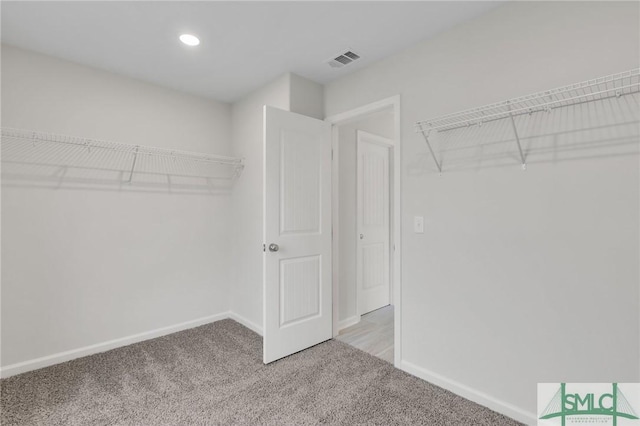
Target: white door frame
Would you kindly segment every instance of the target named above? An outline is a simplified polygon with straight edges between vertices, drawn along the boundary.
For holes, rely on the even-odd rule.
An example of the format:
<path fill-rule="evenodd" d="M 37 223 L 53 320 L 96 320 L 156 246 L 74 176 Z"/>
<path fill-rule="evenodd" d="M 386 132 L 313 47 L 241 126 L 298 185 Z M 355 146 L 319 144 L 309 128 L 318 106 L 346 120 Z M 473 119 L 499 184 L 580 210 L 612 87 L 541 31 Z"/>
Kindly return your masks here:
<path fill-rule="evenodd" d="M 393 230 L 390 242 L 393 260 L 393 274 L 391 282 L 394 311 L 394 366 L 399 367 L 402 358 L 401 353 L 402 343 L 401 324 L 401 287 L 401 254 L 402 250 L 401 239 L 401 166 L 402 154 L 401 147 L 400 94 L 379 101 L 364 105 L 354 109 L 328 117 L 325 120 L 333 125 L 332 130 L 332 239 L 332 276 L 333 298 L 333 336 L 338 336 L 339 253 L 339 185 L 338 126 L 362 119 L 374 113 L 388 110 L 393 113 L 394 126 L 393 187 L 391 204 L 393 211 Z"/>
<path fill-rule="evenodd" d="M 393 210 L 391 209 L 394 193 L 393 186 L 388 187 L 389 195 L 388 205 L 389 211 L 389 257 L 389 294 L 390 305 L 394 305 L 393 284 L 393 278 L 394 266 L 392 260 L 394 236 L 393 221 Z M 357 158 L 359 163 L 359 155 L 360 139 L 365 136 L 369 139 L 367 143 L 373 144 L 387 148 L 391 158 L 395 158 L 395 140 L 387 138 L 358 129 L 356 133 Z M 356 307 L 357 305 L 356 313 L 359 317 L 363 307 L 360 304 L 362 290 L 358 276 L 361 272 L 359 268 L 356 268 Z M 394 176 L 390 173 L 389 178 L 390 185 L 395 182 Z M 394 165 L 390 163 L 391 171 L 395 171 Z M 361 211 L 356 212 L 358 218 L 360 217 Z M 359 173 L 356 180 L 357 183 L 360 177 Z M 358 192 L 356 197 L 361 197 Z M 357 186 L 359 189 L 359 182 Z"/>

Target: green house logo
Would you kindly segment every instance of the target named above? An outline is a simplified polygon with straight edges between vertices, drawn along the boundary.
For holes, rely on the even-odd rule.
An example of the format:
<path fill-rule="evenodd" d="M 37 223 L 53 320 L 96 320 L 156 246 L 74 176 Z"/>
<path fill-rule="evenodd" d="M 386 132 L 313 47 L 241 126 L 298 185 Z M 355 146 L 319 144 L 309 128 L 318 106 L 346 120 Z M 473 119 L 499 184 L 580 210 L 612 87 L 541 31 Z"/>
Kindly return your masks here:
<path fill-rule="evenodd" d="M 612 424 L 618 426 L 619 419 L 640 420 L 634 408 L 638 409 L 638 401 L 634 399 L 632 404 L 622 392 L 617 383 L 610 383 L 610 390 L 602 391 L 601 386 L 595 391 L 586 384 L 572 384 L 573 391 L 567 391 L 567 383 L 560 383 L 559 387 L 540 415 L 539 420 L 559 419 L 561 425 L 565 426 L 569 420 L 569 424 L 573 425 L 584 424 Z"/>

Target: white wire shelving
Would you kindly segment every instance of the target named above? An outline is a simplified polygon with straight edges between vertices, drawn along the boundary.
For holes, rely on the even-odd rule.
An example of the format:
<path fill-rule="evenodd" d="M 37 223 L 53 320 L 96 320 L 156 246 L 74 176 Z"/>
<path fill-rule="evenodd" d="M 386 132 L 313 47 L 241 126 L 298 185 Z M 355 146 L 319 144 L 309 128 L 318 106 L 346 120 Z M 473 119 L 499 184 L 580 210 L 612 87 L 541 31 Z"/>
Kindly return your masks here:
<path fill-rule="evenodd" d="M 640 68 L 627 71 L 569 85 L 508 100 L 437 117 L 432 119 L 416 122 L 416 131 L 422 134 L 432 157 L 439 172 L 442 173 L 442 162 L 438 159 L 430 141 L 433 132 L 444 133 L 463 128 L 468 128 L 502 120 L 509 120 L 513 133 L 513 137 L 523 169 L 526 169 L 526 159 L 516 124 L 515 118 L 524 115 L 531 115 L 542 112 L 551 113 L 557 109 L 575 105 L 614 98 L 620 98 L 627 95 L 640 92 Z"/>
<path fill-rule="evenodd" d="M 242 159 L 238 158 L 140 145 L 136 145 L 28 130 L 2 127 L 1 131 L 2 141 L 2 162 L 7 164 L 47 166 L 66 169 L 73 168 L 86 171 L 91 170 L 95 176 L 95 171 L 111 172 L 110 176 L 119 183 L 128 184 L 158 181 L 159 176 L 163 179 L 203 179 L 210 182 L 217 181 L 231 181 L 238 177 L 244 168 Z"/>

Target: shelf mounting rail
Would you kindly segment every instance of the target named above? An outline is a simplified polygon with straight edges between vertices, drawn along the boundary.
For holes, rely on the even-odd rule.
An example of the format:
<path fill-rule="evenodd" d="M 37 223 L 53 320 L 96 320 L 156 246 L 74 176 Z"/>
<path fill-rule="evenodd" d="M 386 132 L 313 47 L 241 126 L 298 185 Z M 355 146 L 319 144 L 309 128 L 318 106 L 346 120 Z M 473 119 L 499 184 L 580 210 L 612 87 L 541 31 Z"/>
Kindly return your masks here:
<path fill-rule="evenodd" d="M 438 160 L 429 139 L 433 132 L 444 132 L 472 126 L 480 126 L 485 123 L 506 119 L 510 120 L 519 154 L 523 171 L 526 170 L 526 155 L 522 148 L 515 120 L 517 116 L 542 112 L 550 113 L 555 109 L 590 102 L 619 97 L 640 92 L 640 67 L 631 70 L 573 84 L 504 101 L 470 109 L 422 121 L 416 122 L 416 132 L 422 133 L 427 146 L 439 172 L 442 173 L 442 162 Z"/>

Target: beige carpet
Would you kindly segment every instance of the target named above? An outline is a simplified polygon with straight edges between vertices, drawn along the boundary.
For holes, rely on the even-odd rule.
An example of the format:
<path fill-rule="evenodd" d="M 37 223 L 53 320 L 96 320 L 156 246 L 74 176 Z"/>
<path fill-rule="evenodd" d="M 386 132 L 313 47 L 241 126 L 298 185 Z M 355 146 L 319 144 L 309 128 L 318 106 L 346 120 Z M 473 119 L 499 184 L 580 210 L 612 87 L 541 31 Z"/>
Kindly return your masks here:
<path fill-rule="evenodd" d="M 340 342 L 329 341 L 266 366 L 261 361 L 261 337 L 230 319 L 219 322 L 2 380 L 0 424 L 5 425 L 227 425 L 309 425 L 313 424 L 370 425 L 416 424 L 433 425 L 516 425 L 514 421 L 396 369 L 386 362 Z"/>

